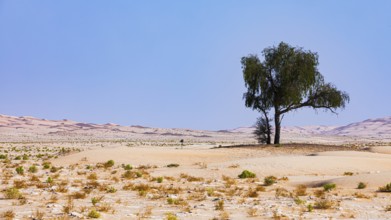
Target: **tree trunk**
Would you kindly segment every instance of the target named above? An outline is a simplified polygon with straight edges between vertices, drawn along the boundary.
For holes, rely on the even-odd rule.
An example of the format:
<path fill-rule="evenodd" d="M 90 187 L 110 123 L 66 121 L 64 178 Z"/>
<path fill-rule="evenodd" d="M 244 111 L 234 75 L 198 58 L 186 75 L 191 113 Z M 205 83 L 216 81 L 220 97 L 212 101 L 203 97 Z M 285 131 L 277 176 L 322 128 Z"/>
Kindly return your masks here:
<path fill-rule="evenodd" d="M 266 116 L 267 126 L 267 139 L 266 144 L 269 145 L 271 144 L 271 130 L 269 118 Z"/>
<path fill-rule="evenodd" d="M 263 109 L 261 109 L 262 113 L 263 113 L 267 124 L 266 123 L 267 129 L 267 135 L 266 144 L 269 145 L 271 144 L 271 129 L 270 122 L 267 112 Z"/>
<path fill-rule="evenodd" d="M 274 144 L 279 144 L 280 142 L 280 134 L 281 124 L 280 115 L 279 113 L 275 113 L 275 131 Z"/>

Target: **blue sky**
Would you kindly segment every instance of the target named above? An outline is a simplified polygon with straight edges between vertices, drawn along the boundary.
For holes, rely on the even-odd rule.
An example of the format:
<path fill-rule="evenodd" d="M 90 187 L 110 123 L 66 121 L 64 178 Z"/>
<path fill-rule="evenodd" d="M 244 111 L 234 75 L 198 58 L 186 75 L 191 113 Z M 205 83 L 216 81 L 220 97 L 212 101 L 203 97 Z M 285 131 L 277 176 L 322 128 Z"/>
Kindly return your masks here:
<path fill-rule="evenodd" d="M 0 0 L 0 114 L 20 116 L 27 115 L 50 119 L 70 119 L 83 122 L 104 123 L 110 122 L 126 125 L 141 125 L 157 127 L 171 127 L 216 130 L 253 125 L 258 114 L 244 107 L 242 95 L 245 90 L 241 69 L 240 58 L 251 53 L 260 53 L 265 47 L 276 45 L 281 41 L 320 53 L 320 70 L 326 80 L 332 82 L 340 89 L 347 91 L 351 98 L 350 104 L 337 115 L 305 109 L 284 116 L 283 125 L 341 125 L 370 118 L 389 116 L 391 112 L 391 61 L 391 1 L 358 1 L 354 0 L 336 1 L 212 1 L 208 0 L 194 1 L 124 1 L 72 0 L 62 1 Z"/>

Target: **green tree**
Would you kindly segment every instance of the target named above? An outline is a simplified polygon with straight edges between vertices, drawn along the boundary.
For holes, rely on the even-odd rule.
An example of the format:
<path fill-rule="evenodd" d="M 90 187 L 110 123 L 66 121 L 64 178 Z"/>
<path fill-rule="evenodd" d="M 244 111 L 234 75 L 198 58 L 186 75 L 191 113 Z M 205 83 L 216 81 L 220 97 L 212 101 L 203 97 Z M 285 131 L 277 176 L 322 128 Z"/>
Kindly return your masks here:
<path fill-rule="evenodd" d="M 280 144 L 280 136 L 281 122 L 284 114 L 304 107 L 309 107 L 315 109 L 323 109 L 336 113 L 337 108 L 344 108 L 349 101 L 349 97 L 346 92 L 338 90 L 333 84 L 325 82 L 323 76 L 318 70 L 318 54 L 298 47 L 293 47 L 283 42 L 276 46 L 265 48 L 262 53 L 264 60 L 260 60 L 257 55 L 249 55 L 241 59 L 244 80 L 247 90 L 244 94 L 245 103 L 246 107 L 259 111 L 264 119 L 264 123 L 269 127 L 271 121 L 269 115 L 272 110 L 274 114 L 274 125 L 275 129 L 274 144 Z M 271 135 L 271 129 L 267 130 L 267 135 Z"/>

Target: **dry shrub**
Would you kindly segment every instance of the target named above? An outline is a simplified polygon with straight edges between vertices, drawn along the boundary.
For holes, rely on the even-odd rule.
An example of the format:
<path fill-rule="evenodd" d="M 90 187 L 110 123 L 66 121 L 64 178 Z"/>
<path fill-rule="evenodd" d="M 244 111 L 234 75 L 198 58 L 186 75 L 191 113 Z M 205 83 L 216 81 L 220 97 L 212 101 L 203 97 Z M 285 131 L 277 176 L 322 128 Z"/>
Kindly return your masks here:
<path fill-rule="evenodd" d="M 292 197 L 292 193 L 291 193 L 287 190 L 284 188 L 279 187 L 276 189 L 275 196 L 276 198 L 283 197 Z"/>
<path fill-rule="evenodd" d="M 224 200 L 218 200 L 215 204 L 215 210 L 223 211 L 224 209 Z"/>
<path fill-rule="evenodd" d="M 14 211 L 12 210 L 9 210 L 2 212 L 0 216 L 4 219 L 6 220 L 10 220 L 14 219 L 15 215 Z"/>
<path fill-rule="evenodd" d="M 204 181 L 204 178 L 200 177 L 196 177 L 188 175 L 189 174 L 181 173 L 180 176 L 181 178 L 185 179 L 189 182 L 197 182 Z"/>
<path fill-rule="evenodd" d="M 258 214 L 258 209 L 253 207 L 250 207 L 247 211 L 248 216 L 253 217 L 257 216 Z"/>
<path fill-rule="evenodd" d="M 323 198 L 325 195 L 325 191 L 323 190 L 316 190 L 315 189 L 314 194 L 317 198 Z"/>
<path fill-rule="evenodd" d="M 320 199 L 322 200 L 317 200 L 319 201 L 315 202 L 314 207 L 316 209 L 329 209 L 333 207 L 335 205 L 334 202 L 328 199 Z"/>
<path fill-rule="evenodd" d="M 299 185 L 295 188 L 294 192 L 296 196 L 306 196 L 307 194 L 307 187 L 304 185 Z"/>
<path fill-rule="evenodd" d="M 74 208 L 73 196 L 68 196 L 67 203 L 67 204 L 63 206 L 63 212 L 67 214 L 71 213 Z"/>
<path fill-rule="evenodd" d="M 258 197 L 258 193 L 257 190 L 250 187 L 248 190 L 247 194 L 246 195 L 247 197 L 254 198 Z"/>
<path fill-rule="evenodd" d="M 153 207 L 152 206 L 149 206 L 145 207 L 146 208 L 140 210 L 137 214 L 137 216 L 141 219 L 148 218 L 152 215 L 152 211 Z"/>
<path fill-rule="evenodd" d="M 86 193 L 82 192 L 78 191 L 80 192 L 75 192 L 71 195 L 73 199 L 85 199 L 86 197 Z"/>
<path fill-rule="evenodd" d="M 92 173 L 86 177 L 88 178 L 86 179 L 91 180 L 97 180 L 98 178 L 97 174 L 96 173 Z"/>
<path fill-rule="evenodd" d="M 27 187 L 27 184 L 25 180 L 14 180 L 14 184 L 13 186 L 18 189 L 25 188 Z"/>

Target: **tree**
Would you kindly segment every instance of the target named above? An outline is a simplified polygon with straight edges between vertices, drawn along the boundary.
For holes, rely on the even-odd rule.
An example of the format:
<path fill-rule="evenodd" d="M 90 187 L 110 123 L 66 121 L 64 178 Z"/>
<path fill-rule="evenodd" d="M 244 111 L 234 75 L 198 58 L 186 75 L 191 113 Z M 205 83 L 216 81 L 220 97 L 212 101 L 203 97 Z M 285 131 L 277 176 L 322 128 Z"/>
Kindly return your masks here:
<path fill-rule="evenodd" d="M 280 144 L 280 136 L 281 122 L 285 113 L 305 107 L 328 110 L 335 114 L 338 108 L 344 108 L 349 101 L 349 96 L 346 92 L 338 90 L 333 84 L 325 82 L 323 76 L 318 70 L 318 54 L 299 47 L 294 47 L 282 42 L 277 47 L 273 46 L 264 49 L 262 53 L 264 61 L 260 60 L 257 55 L 249 55 L 241 59 L 244 80 L 247 91 L 243 96 L 246 106 L 260 112 L 265 121 L 265 125 L 270 126 L 269 112 L 273 109 L 275 129 L 274 144 Z M 271 136 L 271 128 L 267 133 Z"/>

